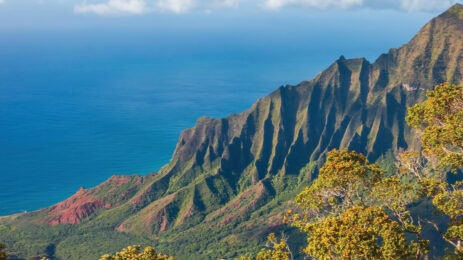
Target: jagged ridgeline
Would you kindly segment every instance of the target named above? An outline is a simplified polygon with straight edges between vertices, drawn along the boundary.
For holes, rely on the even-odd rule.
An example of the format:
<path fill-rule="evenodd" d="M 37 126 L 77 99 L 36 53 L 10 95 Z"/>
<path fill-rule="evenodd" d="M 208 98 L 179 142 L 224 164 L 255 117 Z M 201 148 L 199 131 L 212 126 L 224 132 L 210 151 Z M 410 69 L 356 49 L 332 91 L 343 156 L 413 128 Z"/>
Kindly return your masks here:
<path fill-rule="evenodd" d="M 313 79 L 294 86 L 281 87 L 269 95 L 257 101 L 248 111 L 221 119 L 201 118 L 194 127 L 183 132 L 179 139 L 172 161 L 158 173 L 145 176 L 114 177 L 94 189 L 81 190 L 68 200 L 37 212 L 0 218 L 0 240 L 20 256 L 32 256 L 45 253 L 64 259 L 92 259 L 104 253 L 116 251 L 131 243 L 152 244 L 162 252 L 184 259 L 215 259 L 219 257 L 230 257 L 257 250 L 268 231 L 285 228 L 280 222 L 291 198 L 314 178 L 314 169 L 323 162 L 325 153 L 334 148 L 346 148 L 358 151 L 375 160 L 387 153 L 416 146 L 417 142 L 404 120 L 407 108 L 423 99 L 426 90 L 442 82 L 463 83 L 463 6 L 457 4 L 424 26 L 410 42 L 398 49 L 392 49 L 372 63 L 364 59 L 350 59 L 340 58 Z"/>

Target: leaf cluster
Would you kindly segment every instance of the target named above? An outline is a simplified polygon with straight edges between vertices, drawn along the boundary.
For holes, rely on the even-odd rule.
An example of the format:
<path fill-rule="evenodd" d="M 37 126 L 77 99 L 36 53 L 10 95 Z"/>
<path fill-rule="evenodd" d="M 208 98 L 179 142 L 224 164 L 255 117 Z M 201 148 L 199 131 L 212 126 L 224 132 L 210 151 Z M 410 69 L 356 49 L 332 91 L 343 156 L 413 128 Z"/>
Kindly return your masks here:
<path fill-rule="evenodd" d="M 407 115 L 406 120 L 411 127 L 421 131 L 421 142 L 423 149 L 423 153 L 429 161 L 433 163 L 435 167 L 450 167 L 454 169 L 461 168 L 463 165 L 463 89 L 459 86 L 452 84 L 444 83 L 427 92 L 427 100 L 410 108 Z"/>
<path fill-rule="evenodd" d="M 309 255 L 316 258 L 345 259 L 403 259 L 410 256 L 409 247 L 404 234 L 399 224 L 393 220 L 379 207 L 368 207 L 356 206 L 347 210 L 338 217 L 327 217 L 325 220 L 311 224 L 306 229 L 309 236 L 308 244 L 304 251 Z"/>
<path fill-rule="evenodd" d="M 174 260 L 174 258 L 169 256 L 158 253 L 151 247 L 147 247 L 142 251 L 141 252 L 141 248 L 138 244 L 133 246 L 129 246 L 118 252 L 114 255 L 106 254 L 102 256 L 101 256 L 100 260 Z"/>
<path fill-rule="evenodd" d="M 299 207 L 305 211 L 304 216 L 306 222 L 308 218 L 313 219 L 318 219 L 326 217 L 328 215 L 338 214 L 355 205 L 361 205 L 366 200 L 371 189 L 384 175 L 384 171 L 381 170 L 378 164 L 373 164 L 369 163 L 365 156 L 358 153 L 345 150 L 333 150 L 328 153 L 326 163 L 321 167 L 318 178 L 314 181 L 312 185 L 305 188 L 296 198 L 296 202 Z M 294 216 L 297 218 L 301 216 Z"/>

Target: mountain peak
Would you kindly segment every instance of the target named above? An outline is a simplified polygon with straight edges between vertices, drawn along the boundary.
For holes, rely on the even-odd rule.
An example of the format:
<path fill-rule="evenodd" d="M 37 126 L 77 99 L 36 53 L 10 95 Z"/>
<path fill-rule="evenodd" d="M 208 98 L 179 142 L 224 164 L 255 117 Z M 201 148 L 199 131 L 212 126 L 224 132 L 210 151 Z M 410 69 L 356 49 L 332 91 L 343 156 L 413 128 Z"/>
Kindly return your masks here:
<path fill-rule="evenodd" d="M 448 17 L 457 18 L 461 20 L 463 20 L 463 5 L 458 3 L 451 7 L 440 16 L 438 17 Z"/>
<path fill-rule="evenodd" d="M 411 41 L 400 48 L 391 52 L 380 61 L 384 63 L 386 60 L 388 65 L 396 67 L 388 76 L 392 87 L 401 84 L 408 84 L 418 89 L 428 89 L 443 82 L 461 82 L 463 72 L 463 68 L 461 64 L 463 52 L 463 4 L 456 4 L 426 24 Z"/>
<path fill-rule="evenodd" d="M 455 4 L 451 7 L 449 8 L 447 12 L 455 12 L 455 11 L 459 12 L 463 11 L 463 4 L 457 3 Z"/>

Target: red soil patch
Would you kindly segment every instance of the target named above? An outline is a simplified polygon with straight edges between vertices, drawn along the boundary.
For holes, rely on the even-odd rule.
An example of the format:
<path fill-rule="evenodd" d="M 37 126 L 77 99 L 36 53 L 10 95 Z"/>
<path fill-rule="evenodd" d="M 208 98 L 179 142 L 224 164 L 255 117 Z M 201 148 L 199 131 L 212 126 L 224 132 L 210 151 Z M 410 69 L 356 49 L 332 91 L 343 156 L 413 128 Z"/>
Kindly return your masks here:
<path fill-rule="evenodd" d="M 66 200 L 55 205 L 49 210 L 48 214 L 50 218 L 44 222 L 48 224 L 55 226 L 61 224 L 79 224 L 83 220 L 87 218 L 97 210 L 101 208 L 110 208 L 112 204 L 106 203 L 92 195 L 85 189 L 81 188 L 78 192 Z"/>

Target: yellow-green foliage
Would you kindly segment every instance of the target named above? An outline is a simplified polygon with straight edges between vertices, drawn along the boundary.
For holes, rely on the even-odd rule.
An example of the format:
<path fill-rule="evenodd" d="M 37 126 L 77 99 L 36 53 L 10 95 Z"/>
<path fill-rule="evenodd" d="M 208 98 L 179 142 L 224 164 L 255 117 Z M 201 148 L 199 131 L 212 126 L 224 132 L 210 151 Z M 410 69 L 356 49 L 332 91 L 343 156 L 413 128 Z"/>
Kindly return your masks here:
<path fill-rule="evenodd" d="M 268 237 L 268 245 L 271 247 L 268 249 L 262 249 L 258 254 L 256 258 L 256 260 L 289 260 L 291 255 L 288 245 L 285 239 L 281 239 L 279 242 L 274 233 L 271 233 Z"/>
<path fill-rule="evenodd" d="M 328 217 L 322 221 L 307 225 L 304 229 L 307 233 L 309 237 L 307 246 L 304 248 L 304 252 L 313 257 L 323 259 L 403 259 L 409 256 L 409 250 L 407 242 L 400 225 L 389 217 L 383 210 L 377 207 L 362 207 L 358 206 L 347 210 L 338 217 Z"/>
<path fill-rule="evenodd" d="M 262 249 L 257 255 L 257 257 L 255 258 L 247 256 L 242 256 L 236 259 L 237 260 L 287 260 L 292 259 L 291 251 L 290 250 L 285 238 L 283 238 L 280 240 L 277 239 L 274 233 L 270 233 L 267 238 L 267 248 Z"/>
<path fill-rule="evenodd" d="M 291 209 L 286 213 L 285 222 L 291 224 L 307 234 L 307 245 L 303 251 L 312 257 L 323 259 L 401 259 L 412 256 L 420 257 L 428 253 L 428 241 L 421 238 L 421 226 L 416 224 L 406 207 L 419 199 L 418 192 L 420 187 L 410 184 L 409 177 L 399 173 L 393 176 L 386 178 L 384 173 L 377 164 L 369 163 L 365 156 L 352 151 L 342 150 L 334 150 L 328 153 L 326 162 L 320 170 L 319 178 L 296 197 L 296 203 L 299 209 L 294 214 Z M 415 234 L 416 240 L 409 242 L 405 239 L 405 233 Z M 391 213 L 390 217 L 385 210 Z"/>
<path fill-rule="evenodd" d="M 416 129 L 422 130 L 421 142 L 423 149 L 423 153 L 428 160 L 436 166 L 452 167 L 454 169 L 463 167 L 463 92 L 462 88 L 456 85 L 446 83 L 435 87 L 435 89 L 427 92 L 427 100 L 420 104 L 418 104 L 409 109 L 406 119 L 408 124 L 412 127 Z"/>
<path fill-rule="evenodd" d="M 373 188 L 371 196 L 374 200 L 375 204 L 384 208 L 390 211 L 402 224 L 407 226 L 412 225 L 408 227 L 412 229 L 413 223 L 409 210 L 408 212 L 408 206 L 419 199 L 417 188 L 413 185 L 409 183 L 404 182 L 404 180 L 396 176 L 392 176 L 382 180 L 376 184 Z"/>
<path fill-rule="evenodd" d="M 106 255 L 101 256 L 100 260 L 174 260 L 174 258 L 169 256 L 158 253 L 151 247 L 146 247 L 143 252 L 142 250 L 141 252 L 141 248 L 138 244 L 133 246 L 129 246 L 121 251 L 117 253 L 114 255 L 104 254 Z"/>
<path fill-rule="evenodd" d="M 309 218 L 317 217 L 319 218 L 327 215 L 339 213 L 348 208 L 363 203 L 372 187 L 382 178 L 384 174 L 377 164 L 370 164 L 365 156 L 358 153 L 345 150 L 334 150 L 328 153 L 326 162 L 320 170 L 319 177 L 314 181 L 312 185 L 304 189 L 296 198 L 296 202 L 299 207 L 305 211 L 305 216 Z"/>
<path fill-rule="evenodd" d="M 432 225 L 442 234 L 442 238 L 455 248 L 455 255 L 463 258 L 463 182 L 458 182 L 452 185 L 448 184 L 444 178 L 446 172 L 450 169 L 455 173 L 463 167 L 463 88 L 454 84 L 444 83 L 427 92 L 428 99 L 421 104 L 417 104 L 410 109 L 406 119 L 410 126 L 422 132 L 421 141 L 423 149 L 422 154 L 426 159 L 425 163 L 420 160 L 408 160 L 406 155 L 405 171 L 417 177 L 422 196 L 428 196 L 440 214 L 448 216 L 450 220 L 446 232 L 442 231 L 436 223 L 427 221 Z"/>
<path fill-rule="evenodd" d="M 420 218 L 415 221 L 407 210 L 408 205 L 423 198 L 429 198 L 440 214 L 449 217 L 447 230 L 443 230 L 435 223 L 428 221 L 442 236 L 444 240 L 454 247 L 454 252 L 457 257 L 463 257 L 463 182 L 458 182 L 452 185 L 446 182 L 445 175 L 450 169 L 455 173 L 463 167 L 463 88 L 453 84 L 445 83 L 435 87 L 435 89 L 427 92 L 427 100 L 410 108 L 406 119 L 409 125 L 421 132 L 422 151 L 407 151 L 400 156 L 399 165 L 399 174 L 383 180 L 374 186 L 373 193 L 377 205 L 389 210 L 400 223 L 404 231 L 415 234 L 418 242 L 412 245 L 417 250 L 417 254 L 426 254 L 428 250 L 428 241 L 421 239 L 422 222 Z"/>

